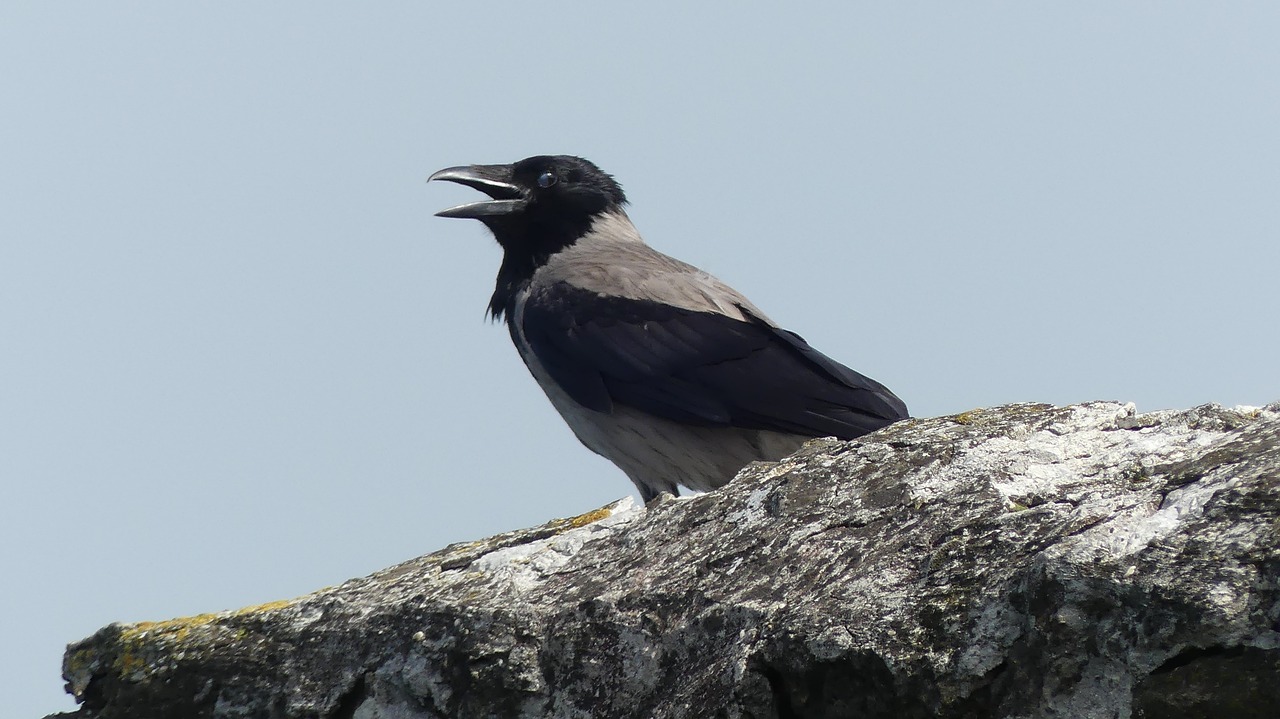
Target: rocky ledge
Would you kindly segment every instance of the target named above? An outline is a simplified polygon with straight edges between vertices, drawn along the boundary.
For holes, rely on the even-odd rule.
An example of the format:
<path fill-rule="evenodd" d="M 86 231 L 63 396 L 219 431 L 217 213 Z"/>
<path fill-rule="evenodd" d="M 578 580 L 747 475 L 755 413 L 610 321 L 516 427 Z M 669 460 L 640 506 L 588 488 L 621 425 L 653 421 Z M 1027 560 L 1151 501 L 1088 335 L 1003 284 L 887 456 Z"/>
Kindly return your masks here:
<path fill-rule="evenodd" d="M 689 498 L 661 498 L 645 510 L 626 500 L 579 517 L 456 546 L 301 598 L 223 613 L 160 622 L 109 626 L 67 649 L 63 674 L 81 706 L 63 719 L 259 718 L 374 719 L 446 717 L 1275 717 L 1280 697 L 1280 406 L 1135 413 L 1132 405 L 1093 403 L 1060 408 L 1026 403 L 900 423 L 855 442 L 818 440 L 780 463 L 753 465 L 722 491 Z"/>

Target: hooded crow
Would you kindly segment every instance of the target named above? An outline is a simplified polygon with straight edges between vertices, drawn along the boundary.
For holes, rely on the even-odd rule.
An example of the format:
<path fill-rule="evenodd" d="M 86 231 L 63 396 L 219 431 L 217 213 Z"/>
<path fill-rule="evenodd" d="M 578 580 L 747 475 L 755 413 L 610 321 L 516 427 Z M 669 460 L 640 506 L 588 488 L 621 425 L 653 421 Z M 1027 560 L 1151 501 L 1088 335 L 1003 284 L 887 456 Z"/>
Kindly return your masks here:
<path fill-rule="evenodd" d="M 821 354 L 798 335 L 777 326 L 741 294 L 709 274 L 648 247 L 624 211 L 627 201 L 619 184 L 590 161 L 573 156 L 536 156 L 508 165 L 475 165 L 446 168 L 428 178 L 463 184 L 485 193 L 490 199 L 445 209 L 439 217 L 479 219 L 492 233 L 504 252 L 488 311 L 494 319 L 504 319 L 522 360 L 581 443 L 623 469 L 647 503 L 663 492 L 678 493 L 677 485 L 704 491 L 722 486 L 750 461 L 781 459 L 814 437 L 855 438 L 909 416 L 905 404 L 887 388 Z"/>

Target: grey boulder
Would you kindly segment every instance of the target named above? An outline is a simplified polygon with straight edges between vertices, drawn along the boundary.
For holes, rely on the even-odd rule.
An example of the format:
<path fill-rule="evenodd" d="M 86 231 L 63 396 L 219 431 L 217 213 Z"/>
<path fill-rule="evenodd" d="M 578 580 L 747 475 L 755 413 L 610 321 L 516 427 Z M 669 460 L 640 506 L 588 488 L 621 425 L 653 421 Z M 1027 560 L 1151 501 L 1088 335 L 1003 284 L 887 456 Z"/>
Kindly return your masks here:
<path fill-rule="evenodd" d="M 687 498 L 661 498 L 644 510 L 625 500 L 588 514 L 443 550 L 297 599 L 216 614 L 151 623 L 109 626 L 67 649 L 63 672 L 80 705 L 76 719 L 246 718 L 409 719 L 444 717 L 753 717 L 1277 717 L 1280 705 L 1280 407 L 1226 409 L 1214 406 L 1136 415 L 1132 405 L 1099 402 L 1066 407 L 1022 404 L 900 423 L 855 441 L 816 440 L 780 463 L 751 465 L 723 490 Z"/>

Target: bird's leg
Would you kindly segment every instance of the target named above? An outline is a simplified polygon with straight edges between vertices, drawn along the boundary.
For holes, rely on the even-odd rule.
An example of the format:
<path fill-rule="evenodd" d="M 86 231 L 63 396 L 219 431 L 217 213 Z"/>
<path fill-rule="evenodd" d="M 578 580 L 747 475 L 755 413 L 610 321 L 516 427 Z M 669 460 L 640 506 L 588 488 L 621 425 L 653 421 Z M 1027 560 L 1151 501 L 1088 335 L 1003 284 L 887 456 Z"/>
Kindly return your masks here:
<path fill-rule="evenodd" d="M 656 487 L 640 482 L 635 482 L 641 496 L 642 502 L 647 506 L 653 502 L 664 493 L 673 496 L 678 496 L 678 488 L 673 484 L 660 487 Z"/>

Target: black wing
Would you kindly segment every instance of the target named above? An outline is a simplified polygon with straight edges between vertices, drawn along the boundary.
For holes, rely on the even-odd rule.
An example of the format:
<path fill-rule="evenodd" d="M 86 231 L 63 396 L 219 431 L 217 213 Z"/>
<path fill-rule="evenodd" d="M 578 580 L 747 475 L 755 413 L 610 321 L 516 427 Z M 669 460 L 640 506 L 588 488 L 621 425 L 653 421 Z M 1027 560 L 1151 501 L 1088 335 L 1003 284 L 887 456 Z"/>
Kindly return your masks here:
<path fill-rule="evenodd" d="M 615 405 L 624 405 L 678 422 L 706 426 L 730 426 L 816 436 L 856 437 L 908 416 L 905 404 L 884 386 L 820 354 L 796 334 L 776 328 L 744 311 L 750 321 L 742 321 L 718 313 L 689 310 L 650 301 L 601 296 L 561 282 L 532 295 L 524 307 L 522 328 L 526 341 L 547 372 L 575 401 L 595 411 L 610 412 Z"/>

